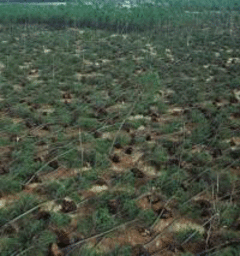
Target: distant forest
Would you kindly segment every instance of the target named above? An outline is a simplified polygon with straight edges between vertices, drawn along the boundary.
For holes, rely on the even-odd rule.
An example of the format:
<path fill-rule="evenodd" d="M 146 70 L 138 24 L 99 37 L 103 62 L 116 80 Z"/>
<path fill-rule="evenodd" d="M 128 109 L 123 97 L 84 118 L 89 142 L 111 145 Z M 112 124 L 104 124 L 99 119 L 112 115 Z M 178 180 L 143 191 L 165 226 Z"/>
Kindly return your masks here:
<path fill-rule="evenodd" d="M 69 2 L 69 0 L 0 0 L 0 3 L 36 3 L 51 2 Z"/>

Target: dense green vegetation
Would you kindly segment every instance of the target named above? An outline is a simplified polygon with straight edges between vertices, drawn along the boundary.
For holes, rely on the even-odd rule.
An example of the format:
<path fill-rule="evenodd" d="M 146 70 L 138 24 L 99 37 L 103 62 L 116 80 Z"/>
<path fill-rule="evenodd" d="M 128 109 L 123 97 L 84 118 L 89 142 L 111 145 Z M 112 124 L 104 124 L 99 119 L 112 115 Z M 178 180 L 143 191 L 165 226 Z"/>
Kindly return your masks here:
<path fill-rule="evenodd" d="M 0 251 L 3 256 L 16 255 L 135 255 L 240 255 L 240 202 L 239 198 L 240 184 L 240 20 L 238 1 L 181 1 L 171 0 L 155 6 L 148 3 L 132 9 L 118 8 L 113 4 L 88 6 L 82 4 L 62 6 L 1 6 L 0 11 Z"/>

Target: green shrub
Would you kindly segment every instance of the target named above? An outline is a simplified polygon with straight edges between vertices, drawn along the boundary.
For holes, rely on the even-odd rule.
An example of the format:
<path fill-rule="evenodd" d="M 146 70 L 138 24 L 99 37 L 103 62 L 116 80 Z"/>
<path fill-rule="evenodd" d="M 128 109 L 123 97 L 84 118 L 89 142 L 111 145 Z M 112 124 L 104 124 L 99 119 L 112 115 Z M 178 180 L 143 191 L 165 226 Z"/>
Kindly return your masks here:
<path fill-rule="evenodd" d="M 132 201 L 129 197 L 129 199 L 125 199 L 123 203 L 122 213 L 124 217 L 128 218 L 129 219 L 133 219 L 137 217 L 140 211 L 140 210 L 137 206 L 136 202 L 133 199 Z"/>
<path fill-rule="evenodd" d="M 108 154 L 109 152 L 109 150 L 112 144 L 113 143 L 105 139 L 97 139 L 95 142 L 96 144 L 95 148 L 97 152 L 99 152 L 101 154 Z"/>
<path fill-rule="evenodd" d="M 14 176 L 10 175 L 6 175 L 2 177 L 1 176 L 0 183 L 0 195 L 8 194 L 11 193 L 15 193 L 21 191 L 22 187 L 20 182 L 14 179 Z"/>
<path fill-rule="evenodd" d="M 0 240 L 0 247 L 1 255 L 4 256 L 9 256 L 15 254 L 19 249 L 19 243 L 18 238 L 14 237 L 1 237 Z"/>
<path fill-rule="evenodd" d="M 125 133 L 119 133 L 116 137 L 115 142 L 120 144 L 121 147 L 123 147 L 129 144 L 131 140 L 131 136 L 129 134 Z"/>
<path fill-rule="evenodd" d="M 161 129 L 164 133 L 168 133 L 167 134 L 176 132 L 180 130 L 182 126 L 182 123 L 177 121 L 173 121 L 175 122 L 172 122 L 168 124 L 167 124 Z"/>
<path fill-rule="evenodd" d="M 139 215 L 138 216 L 147 227 L 153 224 L 156 218 L 156 215 L 152 209 L 146 209 L 148 210 L 144 210 L 140 211 Z"/>
<path fill-rule="evenodd" d="M 15 180 L 25 181 L 30 178 L 31 178 L 33 174 L 35 174 L 38 170 L 44 166 L 44 163 L 40 162 L 37 162 L 34 160 L 35 156 L 35 143 L 34 139 L 30 138 L 28 138 L 23 141 L 18 143 L 16 149 L 12 152 L 13 162 L 10 166 L 10 170 L 13 175 L 15 175 Z M 47 170 L 48 167 L 44 167 L 42 171 Z"/>
<path fill-rule="evenodd" d="M 52 212 L 51 214 L 50 223 L 54 224 L 55 225 L 60 228 L 63 227 L 67 227 L 70 223 L 71 221 L 71 217 L 65 214 L 61 213 Z"/>
<path fill-rule="evenodd" d="M 115 221 L 111 214 L 109 212 L 108 208 L 106 207 L 102 208 L 100 208 L 95 212 L 94 217 L 95 215 L 96 229 L 99 231 L 104 231 L 109 229 L 113 227 L 115 223 Z"/>
<path fill-rule="evenodd" d="M 205 124 L 199 124 L 199 126 L 193 130 L 191 137 L 192 142 L 198 144 L 204 144 L 208 143 L 208 142 L 211 137 L 211 126 L 207 123 L 203 123 Z"/>
<path fill-rule="evenodd" d="M 199 123 L 201 124 L 206 122 L 207 121 L 205 117 L 204 116 L 204 115 L 201 111 L 197 109 L 193 109 L 191 112 L 191 121 L 194 123 Z"/>
<path fill-rule="evenodd" d="M 2 226 L 9 222 L 10 221 L 24 213 L 38 205 L 39 203 L 38 199 L 33 195 L 25 194 L 21 194 L 20 198 L 17 200 L 11 203 L 11 205 L 6 208 L 1 208 L 0 211 L 0 226 Z"/>
<path fill-rule="evenodd" d="M 76 124 L 79 125 L 80 128 L 87 129 L 91 129 L 98 128 L 99 124 L 97 120 L 98 119 L 93 118 L 81 117 L 77 120 Z"/>
<path fill-rule="evenodd" d="M 160 145 L 156 145 L 152 150 L 146 152 L 145 155 L 145 160 L 151 164 L 156 166 L 159 167 L 165 162 L 168 160 L 168 154 L 166 149 Z"/>
<path fill-rule="evenodd" d="M 197 230 L 191 228 L 187 228 L 187 229 L 179 231 L 178 233 L 177 231 L 176 238 L 179 243 L 182 243 L 192 235 L 194 234 L 195 235 L 188 240 L 190 242 L 198 242 L 203 239 L 203 238 L 202 234 L 198 231 L 195 231 Z"/>
<path fill-rule="evenodd" d="M 136 180 L 133 173 L 131 171 L 127 171 L 117 177 L 113 182 L 113 184 L 117 186 L 126 185 L 134 186 L 135 180 Z"/>
<path fill-rule="evenodd" d="M 240 211 L 240 207 L 239 207 L 236 205 L 233 206 L 229 205 L 223 205 L 220 210 L 221 214 L 220 212 L 221 225 L 224 226 L 230 227 L 234 222 L 237 219 L 239 211 Z"/>

